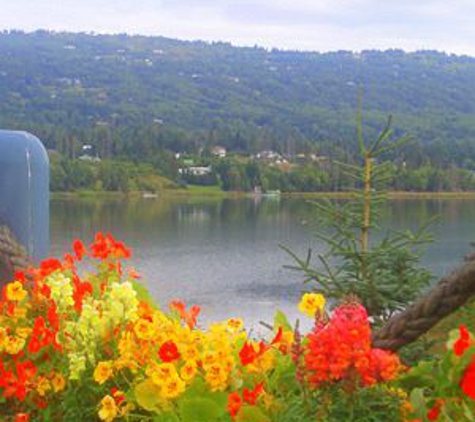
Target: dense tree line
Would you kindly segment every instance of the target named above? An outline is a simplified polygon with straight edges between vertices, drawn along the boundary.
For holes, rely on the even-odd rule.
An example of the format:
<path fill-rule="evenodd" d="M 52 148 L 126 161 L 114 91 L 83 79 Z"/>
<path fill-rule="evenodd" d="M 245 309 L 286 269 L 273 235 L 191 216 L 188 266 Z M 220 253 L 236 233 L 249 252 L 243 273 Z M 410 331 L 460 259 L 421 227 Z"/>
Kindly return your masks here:
<path fill-rule="evenodd" d="M 330 161 L 355 162 L 355 106 L 358 90 L 363 89 L 365 100 L 365 132 L 371 137 L 389 112 L 395 113 L 396 133 L 409 132 L 414 138 L 399 155 L 383 157 L 395 162 L 400 169 L 397 187 L 403 189 L 466 189 L 475 166 L 475 58 L 427 51 L 408 53 L 399 50 L 321 53 L 268 50 L 261 48 L 237 48 L 225 43 L 185 42 L 160 37 L 78 34 L 71 33 L 3 31 L 0 38 L 0 127 L 27 130 L 39 136 L 50 150 L 55 150 L 66 160 L 74 160 L 82 154 L 82 145 L 89 144 L 104 161 L 126 161 L 146 163 L 162 176 L 179 181 L 174 153 L 187 152 L 196 155 L 214 145 L 222 145 L 230 151 L 249 155 L 264 150 L 273 150 L 291 157 L 296 154 L 314 152 L 328 157 Z M 304 167 L 284 172 L 269 168 L 259 168 L 260 185 L 282 190 L 330 188 L 334 190 L 344 188 L 345 181 L 336 170 L 317 170 Z M 217 172 L 224 188 L 252 189 L 257 179 L 255 168 L 232 164 L 226 171 L 224 163 Z M 87 185 L 90 176 L 84 175 L 79 185 Z M 66 174 L 77 172 L 82 165 L 74 166 Z"/>

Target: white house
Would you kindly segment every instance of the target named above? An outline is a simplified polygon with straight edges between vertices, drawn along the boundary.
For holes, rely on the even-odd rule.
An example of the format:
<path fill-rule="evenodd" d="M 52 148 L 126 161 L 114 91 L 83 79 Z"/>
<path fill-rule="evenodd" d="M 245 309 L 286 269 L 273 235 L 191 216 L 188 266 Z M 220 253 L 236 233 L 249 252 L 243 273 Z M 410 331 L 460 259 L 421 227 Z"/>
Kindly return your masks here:
<path fill-rule="evenodd" d="M 218 145 L 212 148 L 210 152 L 213 155 L 220 158 L 225 158 L 227 153 L 227 149 L 223 147 Z"/>

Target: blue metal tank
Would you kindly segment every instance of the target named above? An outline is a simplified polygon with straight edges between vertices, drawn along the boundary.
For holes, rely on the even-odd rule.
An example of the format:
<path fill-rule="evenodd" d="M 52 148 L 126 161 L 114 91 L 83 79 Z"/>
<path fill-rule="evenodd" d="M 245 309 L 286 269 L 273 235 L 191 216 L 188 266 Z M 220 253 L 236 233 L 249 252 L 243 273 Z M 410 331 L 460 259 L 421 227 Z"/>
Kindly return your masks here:
<path fill-rule="evenodd" d="M 27 132 L 0 130 L 0 225 L 6 225 L 26 249 L 31 259 L 36 262 L 46 257 L 49 253 L 49 161 L 47 153 L 39 139 Z"/>

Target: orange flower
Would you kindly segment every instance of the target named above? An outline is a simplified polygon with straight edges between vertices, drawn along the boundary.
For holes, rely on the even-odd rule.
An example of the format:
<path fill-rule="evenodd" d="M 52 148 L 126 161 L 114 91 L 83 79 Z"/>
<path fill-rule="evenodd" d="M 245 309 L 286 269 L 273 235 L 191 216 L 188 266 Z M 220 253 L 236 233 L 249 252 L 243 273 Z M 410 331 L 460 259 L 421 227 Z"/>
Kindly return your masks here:
<path fill-rule="evenodd" d="M 192 329 L 196 326 L 197 322 L 197 318 L 201 311 L 201 308 L 195 305 L 191 306 L 189 311 L 186 311 L 186 305 L 182 302 L 178 301 L 174 301 L 169 304 L 169 306 L 172 310 L 176 311 L 182 320 L 185 321 L 189 328 Z"/>

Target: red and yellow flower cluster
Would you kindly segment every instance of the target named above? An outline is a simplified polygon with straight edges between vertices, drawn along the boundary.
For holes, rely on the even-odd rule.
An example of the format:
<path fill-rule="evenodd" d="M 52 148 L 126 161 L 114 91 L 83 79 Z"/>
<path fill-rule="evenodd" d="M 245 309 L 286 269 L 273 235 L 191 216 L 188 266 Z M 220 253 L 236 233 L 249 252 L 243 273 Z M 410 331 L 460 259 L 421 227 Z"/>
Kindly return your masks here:
<path fill-rule="evenodd" d="M 287 372 L 317 388 L 322 383 L 356 378 L 365 386 L 392 379 L 400 368 L 397 356 L 371 348 L 369 323 L 364 308 L 356 304 L 346 304 L 336 310 L 327 324 L 323 322 L 325 300 L 323 296 L 309 293 L 303 296 L 299 309 L 307 315 L 320 321 L 310 335 L 300 343 L 300 334 L 290 328 L 290 324 L 276 325 L 269 341 L 252 339 L 245 329 L 242 320 L 235 318 L 212 324 L 205 329 L 198 327 L 199 307 L 173 301 L 166 312 L 151 303 L 143 288 L 138 289 L 135 280 L 139 275 L 133 270 L 123 271 L 122 260 L 130 258 L 130 250 L 111 236 L 99 233 L 92 244 L 87 247 L 80 241 L 74 241 L 72 254 L 66 254 L 63 260 L 49 259 L 23 274 L 17 274 L 14 281 L 4 286 L 0 306 L 0 412 L 5 421 L 52 420 L 69 420 L 70 415 L 96 415 L 98 419 L 106 422 L 133 417 L 145 419 L 163 415 L 164 420 L 188 420 L 196 414 L 206 414 L 207 422 L 227 420 L 269 420 L 278 400 L 275 377 Z M 84 275 L 79 274 L 77 263 L 87 258 L 98 262 Z M 300 350 L 306 375 L 299 378 L 298 367 L 292 359 L 295 350 Z M 178 416 L 169 418 L 170 412 Z M 83 395 L 87 402 L 79 400 Z"/>
<path fill-rule="evenodd" d="M 371 330 L 365 308 L 357 303 L 347 303 L 336 309 L 328 323 L 323 321 L 317 322 L 313 332 L 308 335 L 308 343 L 306 347 L 305 362 L 308 382 L 317 388 L 321 383 L 345 380 L 350 380 L 367 386 L 380 382 L 394 379 L 402 366 L 396 354 L 371 347 Z"/>

